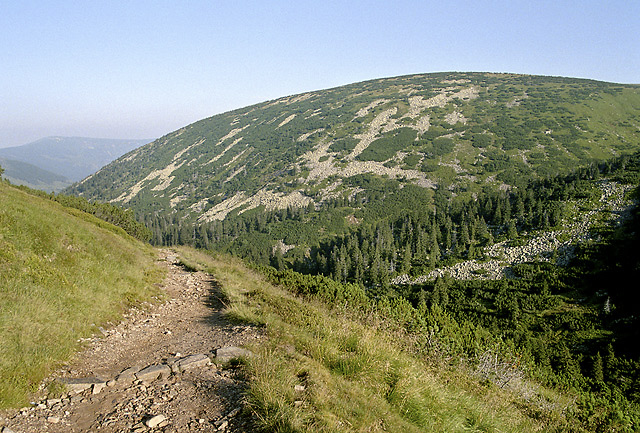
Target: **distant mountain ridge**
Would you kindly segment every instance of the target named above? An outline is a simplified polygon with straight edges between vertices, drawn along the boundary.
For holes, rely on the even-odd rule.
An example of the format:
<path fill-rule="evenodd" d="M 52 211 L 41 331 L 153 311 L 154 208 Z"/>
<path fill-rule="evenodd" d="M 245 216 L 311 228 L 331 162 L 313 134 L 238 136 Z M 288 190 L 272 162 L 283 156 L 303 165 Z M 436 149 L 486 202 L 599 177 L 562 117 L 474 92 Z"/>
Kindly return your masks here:
<path fill-rule="evenodd" d="M 24 185 L 34 189 L 38 189 L 48 192 L 58 192 L 74 183 L 65 177 L 40 168 L 34 165 L 25 162 L 4 158 L 0 158 L 0 166 L 5 170 L 2 177 L 17 185 Z"/>
<path fill-rule="evenodd" d="M 95 172 L 103 166 L 130 151 L 152 140 L 110 139 L 79 137 L 63 137 L 57 136 L 44 138 L 24 145 L 0 149 L 0 157 L 30 164 L 39 168 L 66 178 L 70 183 L 78 181 Z M 25 177 L 17 177 L 28 181 L 28 173 Z"/>

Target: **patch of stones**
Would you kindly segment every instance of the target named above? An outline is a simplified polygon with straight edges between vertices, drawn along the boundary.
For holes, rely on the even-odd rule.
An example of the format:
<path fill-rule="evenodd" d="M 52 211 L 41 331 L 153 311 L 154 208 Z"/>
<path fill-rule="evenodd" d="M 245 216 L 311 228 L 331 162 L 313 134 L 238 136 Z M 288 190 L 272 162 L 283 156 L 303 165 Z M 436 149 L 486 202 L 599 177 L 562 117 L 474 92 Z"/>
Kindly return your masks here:
<path fill-rule="evenodd" d="M 572 221 L 565 222 L 565 230 L 544 232 L 531 238 L 523 245 L 512 246 L 512 241 L 505 241 L 494 244 L 485 249 L 485 255 L 492 259 L 484 261 L 472 260 L 461 262 L 449 267 L 435 269 L 428 274 L 412 278 L 408 274 L 399 275 L 392 280 L 392 284 L 401 285 L 421 284 L 447 275 L 455 279 L 497 279 L 514 277 L 511 267 L 519 263 L 534 262 L 551 262 L 559 266 L 567 266 L 575 254 L 576 245 L 595 238 L 590 231 L 594 219 L 597 214 L 605 212 L 611 225 L 619 225 L 630 216 L 630 211 L 637 202 L 624 201 L 624 196 L 632 186 L 620 184 L 606 180 L 596 182 L 601 192 L 600 207 L 582 213 Z"/>
<path fill-rule="evenodd" d="M 91 430 L 144 432 L 157 431 L 169 432 L 190 431 L 242 431 L 249 421 L 242 416 L 243 400 L 241 389 L 247 387 L 237 379 L 233 368 L 223 368 L 242 358 L 250 358 L 253 354 L 249 350 L 234 346 L 228 346 L 206 353 L 184 356 L 178 354 L 162 363 L 143 367 L 133 366 L 125 369 L 112 378 L 94 377 L 72 378 L 59 378 L 55 380 L 68 392 L 60 398 L 45 399 L 22 409 L 6 420 L 0 419 L 0 433 L 17 433 L 11 426 L 20 425 L 20 432 L 43 431 L 87 431 L 81 427 L 74 426 L 71 420 L 74 408 L 82 404 L 99 404 L 102 400 L 110 402 L 103 414 L 96 414 L 96 419 L 91 421 Z M 217 414 L 201 413 L 186 424 L 172 425 L 171 411 L 165 405 L 181 396 L 181 392 L 187 385 L 198 388 L 198 393 L 206 394 L 210 389 L 216 387 L 225 390 L 226 399 L 233 406 L 224 413 Z M 196 375 L 205 373 L 206 377 L 202 384 L 194 384 Z"/>

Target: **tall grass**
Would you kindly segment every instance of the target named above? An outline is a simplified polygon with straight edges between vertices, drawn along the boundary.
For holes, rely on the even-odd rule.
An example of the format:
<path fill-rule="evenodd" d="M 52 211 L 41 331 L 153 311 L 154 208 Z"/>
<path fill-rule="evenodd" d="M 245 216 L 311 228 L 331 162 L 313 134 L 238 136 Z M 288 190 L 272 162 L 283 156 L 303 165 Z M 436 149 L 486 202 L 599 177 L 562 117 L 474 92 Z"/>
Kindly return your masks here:
<path fill-rule="evenodd" d="M 154 265 L 154 250 L 125 234 L 122 230 L 77 210 L 65 208 L 57 203 L 30 195 L 0 182 L 0 407 L 5 408 L 24 404 L 49 372 L 66 359 L 78 348 L 78 340 L 96 331 L 98 326 L 117 319 L 127 307 L 145 300 L 150 300 L 159 293 L 153 283 L 160 280 L 161 273 Z"/>
<path fill-rule="evenodd" d="M 228 299 L 227 312 L 235 318 L 265 325 L 270 339 L 251 348 L 257 355 L 249 361 L 251 384 L 248 401 L 262 431 L 277 432 L 376 432 L 506 432 L 565 431 L 561 414 L 537 411 L 517 396 L 488 382 L 480 384 L 464 366 L 446 367 L 411 353 L 412 342 L 400 332 L 393 332 L 393 325 L 376 313 L 329 306 L 315 297 L 300 297 L 270 284 L 259 274 L 249 270 L 238 261 L 218 256 L 212 257 L 183 248 L 180 253 L 187 260 L 212 274 L 219 282 Z"/>

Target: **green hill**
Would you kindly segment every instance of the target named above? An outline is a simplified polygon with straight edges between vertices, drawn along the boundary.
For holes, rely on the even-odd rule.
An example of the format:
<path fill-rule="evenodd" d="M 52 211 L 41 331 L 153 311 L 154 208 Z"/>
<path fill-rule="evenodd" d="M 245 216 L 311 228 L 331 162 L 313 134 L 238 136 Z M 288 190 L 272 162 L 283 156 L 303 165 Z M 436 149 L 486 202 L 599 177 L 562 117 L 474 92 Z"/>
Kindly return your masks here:
<path fill-rule="evenodd" d="M 224 219 L 228 215 L 260 207 L 268 210 L 315 205 L 356 194 L 362 186 L 354 183 L 357 176 L 368 175 L 383 179 L 391 179 L 429 189 L 439 185 L 459 191 L 477 191 L 485 185 L 519 185 L 532 178 L 565 173 L 577 165 L 638 150 L 638 116 L 640 112 L 640 87 L 568 78 L 499 74 L 465 73 L 440 73 L 381 79 L 287 97 L 224 113 L 189 125 L 124 156 L 70 190 L 91 199 L 112 200 L 142 212 L 179 213 L 204 222 Z"/>
<path fill-rule="evenodd" d="M 46 194 L 35 194 L 0 181 L 0 348 L 0 408 L 24 405 L 46 375 L 79 348 L 78 340 L 97 331 L 97 327 L 118 318 L 126 309 L 143 301 L 149 301 L 158 294 L 153 285 L 160 277 L 154 264 L 155 254 L 150 247 L 126 234 L 124 230 L 86 213 L 50 200 Z"/>
<path fill-rule="evenodd" d="M 434 211 L 436 190 L 461 200 L 470 198 L 485 190 L 500 191 L 526 186 L 529 182 L 571 172 L 575 167 L 633 152 L 639 149 L 640 87 L 569 78 L 477 73 L 440 73 L 381 79 L 281 98 L 208 118 L 187 126 L 125 155 L 67 191 L 94 200 L 111 201 L 133 209 L 153 230 L 155 244 L 185 243 L 208 247 L 212 244 L 265 263 L 276 249 L 299 259 L 323 242 L 381 218 L 400 218 L 404 209 L 425 213 Z M 253 233 L 249 239 L 242 236 L 246 232 Z"/>

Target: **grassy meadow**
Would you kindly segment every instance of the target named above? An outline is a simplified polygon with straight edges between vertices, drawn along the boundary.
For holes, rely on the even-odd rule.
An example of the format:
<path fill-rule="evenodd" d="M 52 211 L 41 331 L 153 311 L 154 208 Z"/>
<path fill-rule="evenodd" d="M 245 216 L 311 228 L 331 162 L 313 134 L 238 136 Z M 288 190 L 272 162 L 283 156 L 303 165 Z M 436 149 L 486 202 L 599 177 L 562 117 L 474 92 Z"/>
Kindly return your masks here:
<path fill-rule="evenodd" d="M 80 211 L 64 207 L 58 203 L 38 197 L 0 182 L 0 408 L 14 407 L 25 404 L 47 374 L 71 356 L 80 347 L 78 340 L 97 331 L 97 327 L 118 319 L 125 309 L 140 302 L 152 300 L 160 294 L 154 283 L 161 281 L 161 272 L 154 266 L 155 254 L 152 248 L 132 238 L 121 229 Z"/>

